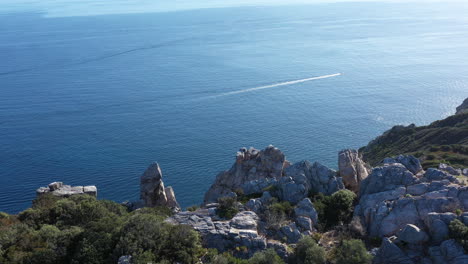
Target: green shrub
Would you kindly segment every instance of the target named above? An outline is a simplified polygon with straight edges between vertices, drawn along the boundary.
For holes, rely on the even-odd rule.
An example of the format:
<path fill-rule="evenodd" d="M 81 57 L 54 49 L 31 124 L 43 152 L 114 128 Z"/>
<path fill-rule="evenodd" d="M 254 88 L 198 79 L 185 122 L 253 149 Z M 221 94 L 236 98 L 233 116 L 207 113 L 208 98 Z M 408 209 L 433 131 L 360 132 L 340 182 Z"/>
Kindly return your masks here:
<path fill-rule="evenodd" d="M 351 220 L 354 208 L 353 205 L 357 197 L 356 194 L 351 191 L 347 190 L 341 190 L 334 193 L 330 196 L 325 196 L 321 193 L 316 195 L 312 198 L 314 206 L 318 214 L 319 218 L 319 222 L 322 226 L 321 230 L 322 229 L 326 229 L 334 226 L 341 223 L 347 223 Z"/>
<path fill-rule="evenodd" d="M 200 207 L 198 205 L 194 205 L 187 208 L 187 210 L 191 212 L 197 211 L 196 210 Z"/>
<path fill-rule="evenodd" d="M 454 239 L 464 247 L 465 253 L 467 253 L 468 251 L 468 226 L 463 223 L 459 220 L 455 219 L 450 222 L 449 229 L 449 235 L 451 239 Z"/>
<path fill-rule="evenodd" d="M 333 249 L 330 255 L 330 259 L 332 263 L 337 264 L 371 264 L 372 257 L 367 251 L 364 244 L 361 240 L 355 239 L 350 240 L 343 240 L 340 245 Z"/>
<path fill-rule="evenodd" d="M 236 198 L 232 197 L 223 197 L 218 199 L 219 206 L 217 210 L 217 213 L 221 218 L 230 219 L 234 217 L 234 215 L 238 213 L 237 202 Z"/>
<path fill-rule="evenodd" d="M 295 264 L 322 264 L 326 262 L 326 253 L 324 249 L 318 245 L 314 239 L 310 237 L 304 237 L 299 240 L 295 249 L 293 259 Z"/>
<path fill-rule="evenodd" d="M 272 248 L 266 250 L 258 252 L 257 252 L 249 259 L 248 263 L 251 264 L 284 264 L 284 262 L 277 254 Z"/>

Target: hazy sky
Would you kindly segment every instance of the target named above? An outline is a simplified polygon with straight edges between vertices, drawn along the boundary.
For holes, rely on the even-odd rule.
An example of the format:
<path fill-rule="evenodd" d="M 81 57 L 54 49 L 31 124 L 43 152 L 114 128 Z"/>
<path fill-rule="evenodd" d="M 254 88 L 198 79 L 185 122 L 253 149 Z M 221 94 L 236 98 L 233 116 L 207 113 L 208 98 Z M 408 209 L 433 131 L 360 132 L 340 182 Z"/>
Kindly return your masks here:
<path fill-rule="evenodd" d="M 347 2 L 419 2 L 423 3 L 432 2 L 449 2 L 446 0 L 411 0 L 413 1 L 403 0 L 1 0 L 0 7 L 0 13 L 22 12 L 26 11 L 33 12 L 40 12 L 49 17 L 74 16 L 79 16 L 109 14 L 130 13 L 160 12 L 204 8 L 243 6 L 282 5 L 289 4 L 320 3 Z M 465 0 L 450 0 L 456 2 L 468 2 Z"/>

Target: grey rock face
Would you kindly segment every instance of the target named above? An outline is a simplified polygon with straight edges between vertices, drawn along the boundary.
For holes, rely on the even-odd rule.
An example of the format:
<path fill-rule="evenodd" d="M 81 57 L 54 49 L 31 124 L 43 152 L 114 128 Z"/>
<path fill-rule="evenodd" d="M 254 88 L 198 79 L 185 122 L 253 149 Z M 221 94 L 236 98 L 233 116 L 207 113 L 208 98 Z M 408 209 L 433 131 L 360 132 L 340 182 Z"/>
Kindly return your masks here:
<path fill-rule="evenodd" d="M 268 241 L 265 236 L 259 234 L 258 229 L 259 218 L 256 213 L 249 211 L 244 211 L 237 214 L 230 220 L 226 221 L 220 220 L 216 220 L 215 210 L 205 209 L 199 209 L 194 212 L 180 212 L 167 219 L 166 222 L 177 224 L 183 224 L 191 226 L 200 233 L 204 246 L 211 248 L 215 248 L 222 252 L 235 249 L 237 247 L 245 246 L 248 250 L 247 254 L 241 257 L 247 257 L 252 256 L 255 252 L 263 250 L 267 248 L 274 248 L 282 257 L 287 257 L 286 245 L 273 241 Z"/>
<path fill-rule="evenodd" d="M 97 197 L 97 190 L 96 186 L 75 186 L 65 185 L 61 182 L 53 182 L 48 185 L 48 187 L 41 187 L 36 190 L 36 195 L 39 196 L 48 193 L 50 193 L 56 196 L 63 197 L 67 197 L 75 195 L 86 194 L 96 197 Z"/>
<path fill-rule="evenodd" d="M 407 243 L 414 244 L 418 244 L 422 243 L 427 242 L 429 238 L 427 234 L 417 226 L 410 224 L 408 224 L 397 234 L 398 240 L 403 241 Z"/>
<path fill-rule="evenodd" d="M 431 241 L 439 243 L 446 238 L 448 231 L 447 224 L 444 219 L 450 219 L 451 212 L 459 208 L 465 211 L 468 205 L 468 187 L 458 185 L 456 182 L 452 183 L 446 178 L 447 174 L 439 170 L 429 169 L 422 179 L 428 182 L 423 182 L 400 163 L 393 163 L 374 168 L 372 173 L 361 183 L 361 187 L 359 204 L 355 207 L 354 217 L 359 219 L 369 236 L 378 236 L 378 237 L 395 235 L 409 224 L 414 225 L 423 230 L 429 230 Z"/>
<path fill-rule="evenodd" d="M 453 182 L 457 183 L 458 181 L 455 177 L 444 171 L 433 168 L 429 168 L 424 175 L 424 179 L 425 179 L 428 181 L 435 181 L 448 180 L 449 182 Z"/>
<path fill-rule="evenodd" d="M 175 195 L 171 187 L 164 188 L 164 183 L 162 179 L 162 174 L 161 169 L 158 163 L 154 162 L 147 169 L 140 178 L 140 198 L 143 202 L 143 206 L 148 207 L 165 206 L 174 209 L 178 210 L 180 208 L 176 200 Z"/>
<path fill-rule="evenodd" d="M 326 195 L 330 195 L 339 190 L 344 189 L 344 185 L 341 177 L 337 177 L 337 172 L 315 161 L 312 165 L 309 161 L 302 161 L 292 165 L 285 169 L 285 175 L 291 177 L 296 182 L 300 183 L 304 183 L 307 189 L 312 191 L 316 193 L 322 193 Z"/>
<path fill-rule="evenodd" d="M 281 227 L 280 230 L 280 234 L 285 238 L 288 243 L 296 243 L 302 236 L 295 223 L 292 223 L 292 224 L 285 226 Z"/>
<path fill-rule="evenodd" d="M 364 163 L 359 156 L 358 151 L 350 149 L 346 149 L 339 152 L 338 158 L 339 174 L 342 178 L 344 185 L 349 189 L 355 192 L 359 192 L 361 182 L 367 177 L 369 173 Z"/>
<path fill-rule="evenodd" d="M 296 208 L 294 210 L 296 217 L 306 217 L 310 219 L 315 226 L 318 222 L 318 215 L 310 199 L 306 198 L 301 201 L 301 202 L 297 204 Z"/>
<path fill-rule="evenodd" d="M 285 159 L 284 154 L 278 149 L 270 145 L 262 151 L 252 148 L 249 149 L 243 148 L 236 154 L 236 161 L 230 170 L 222 172 L 217 176 L 215 181 L 205 195 L 204 202 L 205 204 L 217 201 L 218 198 L 225 196 L 237 190 L 242 188 L 244 184 L 250 181 L 256 181 L 264 179 L 277 179 L 282 177 L 284 168 L 290 164 Z M 254 191 L 260 191 L 259 188 Z"/>
<path fill-rule="evenodd" d="M 462 174 L 462 170 L 460 169 L 456 169 L 446 164 L 442 163 L 440 164 L 439 165 L 439 170 L 442 170 L 448 172 L 449 174 L 457 176 Z"/>
<path fill-rule="evenodd" d="M 441 243 L 440 248 L 440 250 L 445 259 L 449 262 L 451 262 L 456 259 L 456 258 L 461 257 L 464 255 L 464 251 L 462 246 L 455 241 L 456 240 L 450 239 L 452 240 L 447 240 Z"/>
<path fill-rule="evenodd" d="M 423 169 L 420 162 L 416 157 L 409 155 L 400 155 L 393 158 L 385 158 L 383 162 L 384 164 L 399 163 L 406 167 L 408 170 L 414 174 L 416 174 L 422 171 Z"/>
<path fill-rule="evenodd" d="M 397 246 L 393 243 L 387 238 L 383 238 L 381 247 L 379 249 L 374 259 L 373 258 L 373 263 L 378 264 L 414 264 L 414 262 Z"/>

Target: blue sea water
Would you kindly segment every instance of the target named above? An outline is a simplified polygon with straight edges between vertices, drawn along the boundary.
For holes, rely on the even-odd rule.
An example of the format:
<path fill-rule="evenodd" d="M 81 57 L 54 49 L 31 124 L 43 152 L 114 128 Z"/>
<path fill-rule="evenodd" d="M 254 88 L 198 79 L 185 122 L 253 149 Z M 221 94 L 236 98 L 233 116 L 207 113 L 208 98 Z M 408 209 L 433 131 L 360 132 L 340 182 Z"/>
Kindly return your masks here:
<path fill-rule="evenodd" d="M 57 17 L 29 10 L 0 13 L 0 211 L 15 213 L 29 207 L 37 189 L 55 180 L 74 185 L 97 185 L 100 198 L 120 201 L 137 199 L 139 192 L 139 177 L 152 161 L 158 161 L 162 168 L 165 184 L 173 186 L 182 207 L 198 204 L 219 171 L 227 169 L 232 165 L 236 151 L 242 146 L 262 148 L 272 143 L 284 151 L 290 161 L 315 160 L 336 168 L 337 151 L 344 148 L 358 148 L 396 124 L 426 124 L 454 113 L 456 107 L 468 94 L 468 8 L 462 4 L 430 3 L 337 3 L 325 4 L 273 6 L 248 6 L 152 13 Z M 294 81 L 338 73 L 342 74 L 328 78 L 298 82 Z"/>

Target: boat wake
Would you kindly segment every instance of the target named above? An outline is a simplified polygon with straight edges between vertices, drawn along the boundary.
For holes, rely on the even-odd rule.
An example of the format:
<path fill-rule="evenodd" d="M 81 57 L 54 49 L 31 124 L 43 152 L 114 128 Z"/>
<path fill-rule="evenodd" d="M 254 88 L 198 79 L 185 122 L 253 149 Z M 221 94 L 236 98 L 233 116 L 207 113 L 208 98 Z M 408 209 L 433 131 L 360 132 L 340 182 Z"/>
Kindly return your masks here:
<path fill-rule="evenodd" d="M 340 73 L 336 73 L 334 74 L 326 75 L 308 78 L 296 80 L 277 83 L 269 85 L 254 87 L 245 89 L 218 94 L 205 97 L 206 98 L 213 98 L 244 93 L 261 90 L 290 85 L 307 82 L 315 80 L 330 78 L 339 76 L 342 74 Z"/>

